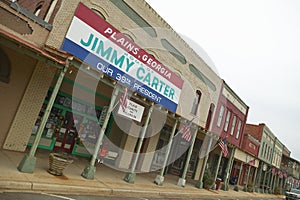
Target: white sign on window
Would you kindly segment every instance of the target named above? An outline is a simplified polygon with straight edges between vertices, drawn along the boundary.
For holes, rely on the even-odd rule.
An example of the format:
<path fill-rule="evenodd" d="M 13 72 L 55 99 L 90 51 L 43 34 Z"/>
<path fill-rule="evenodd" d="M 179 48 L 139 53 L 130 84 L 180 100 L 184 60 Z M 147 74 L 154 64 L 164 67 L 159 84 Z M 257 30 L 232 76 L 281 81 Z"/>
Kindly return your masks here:
<path fill-rule="evenodd" d="M 119 106 L 118 113 L 119 114 L 121 115 L 137 121 L 139 122 L 141 121 L 144 110 L 144 107 L 128 99 L 127 102 L 127 106 L 124 113 L 122 106 Z"/>

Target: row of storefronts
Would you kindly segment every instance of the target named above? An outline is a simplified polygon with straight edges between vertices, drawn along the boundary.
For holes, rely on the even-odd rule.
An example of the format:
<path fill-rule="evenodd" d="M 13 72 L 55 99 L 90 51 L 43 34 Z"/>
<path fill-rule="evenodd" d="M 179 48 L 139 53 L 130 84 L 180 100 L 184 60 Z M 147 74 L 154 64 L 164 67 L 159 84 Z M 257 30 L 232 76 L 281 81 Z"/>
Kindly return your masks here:
<path fill-rule="evenodd" d="M 1 122 L 0 138 L 1 148 L 14 151 L 30 151 L 20 163 L 18 170 L 25 172 L 33 172 L 35 163 L 34 155 L 37 147 L 51 151 L 66 152 L 73 155 L 90 158 L 90 165 L 83 170 L 82 176 L 92 180 L 96 169 L 94 165 L 101 148 L 107 148 L 109 153 L 105 158 L 104 163 L 116 169 L 126 172 L 125 181 L 133 183 L 136 175 L 141 172 L 157 173 L 156 184 L 162 184 L 166 173 L 178 176 L 178 185 L 184 186 L 187 180 L 197 180 L 197 187 L 202 188 L 207 174 L 214 180 L 223 180 L 222 188 L 227 190 L 230 184 L 259 189 L 263 192 L 273 192 L 277 188 L 296 187 L 299 183 L 299 162 L 296 161 L 298 176 L 290 172 L 278 179 L 275 174 L 281 172 L 283 155 L 285 155 L 285 162 L 290 163 L 289 153 L 283 154 L 285 146 L 273 135 L 265 125 L 246 125 L 249 107 L 240 99 L 224 80 L 218 76 L 156 12 L 145 1 L 119 0 L 92 1 L 94 0 L 65 2 L 60 0 L 29 3 L 21 0 L 14 2 L 4 0 L 0 2 L 0 12 L 5 18 L 0 19 L 1 30 L 0 35 L 1 74 L 0 78 L 1 102 L 10 102 L 1 104 Z M 291 185 L 291 178 L 297 181 Z M 222 141 L 226 149 L 220 147 Z"/>

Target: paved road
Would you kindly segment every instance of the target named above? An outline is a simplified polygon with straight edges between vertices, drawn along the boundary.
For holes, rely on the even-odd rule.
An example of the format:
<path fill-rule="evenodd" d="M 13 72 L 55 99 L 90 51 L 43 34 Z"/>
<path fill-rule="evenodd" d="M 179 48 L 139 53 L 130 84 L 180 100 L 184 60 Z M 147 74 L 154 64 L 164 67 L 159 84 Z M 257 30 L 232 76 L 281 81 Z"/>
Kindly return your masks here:
<path fill-rule="evenodd" d="M 68 195 L 57 195 L 53 194 L 35 193 L 23 193 L 17 192 L 19 193 L 13 192 L 3 192 L 5 193 L 0 193 L 0 199 L 3 200 L 169 200 L 171 199 L 161 198 L 137 198 L 129 197 L 131 198 L 125 197 L 108 197 L 92 196 L 88 196 Z M 246 199 L 249 200 L 280 200 L 278 199 L 263 199 L 258 198 L 254 199 Z M 214 198 L 210 200 L 240 200 L 238 199 L 220 199 Z M 183 198 L 185 199 L 177 199 L 180 200 L 204 200 L 202 199 L 189 199 Z"/>

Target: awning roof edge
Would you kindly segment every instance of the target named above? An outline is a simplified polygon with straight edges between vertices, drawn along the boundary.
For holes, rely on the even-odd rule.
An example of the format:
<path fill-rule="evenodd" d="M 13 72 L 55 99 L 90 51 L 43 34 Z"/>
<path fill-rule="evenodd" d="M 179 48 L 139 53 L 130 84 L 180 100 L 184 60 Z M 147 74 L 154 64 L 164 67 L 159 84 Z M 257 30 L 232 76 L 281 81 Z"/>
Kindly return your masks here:
<path fill-rule="evenodd" d="M 46 63 L 58 68 L 61 69 L 65 66 L 66 62 L 66 59 L 71 56 L 70 54 L 66 54 L 64 55 L 65 59 L 63 60 L 55 57 L 50 54 L 44 50 L 35 45 L 4 30 L 0 30 L 0 43 L 13 49 L 23 54 L 25 54 L 38 60 L 43 61 Z"/>

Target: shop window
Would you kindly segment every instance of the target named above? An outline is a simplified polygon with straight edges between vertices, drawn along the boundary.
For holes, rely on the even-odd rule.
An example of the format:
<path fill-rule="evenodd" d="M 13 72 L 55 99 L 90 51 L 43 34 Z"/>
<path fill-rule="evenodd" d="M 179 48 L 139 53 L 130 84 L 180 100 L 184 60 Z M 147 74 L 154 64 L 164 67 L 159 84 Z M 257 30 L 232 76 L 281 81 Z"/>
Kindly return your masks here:
<path fill-rule="evenodd" d="M 172 55 L 180 62 L 183 64 L 186 64 L 187 62 L 184 56 L 172 45 L 169 41 L 165 39 L 161 39 L 161 43 L 164 48 Z"/>
<path fill-rule="evenodd" d="M 0 48 L 0 81 L 2 82 L 9 83 L 11 70 L 11 64 L 9 59 L 5 52 Z"/>
<path fill-rule="evenodd" d="M 240 138 L 239 137 L 241 128 L 242 122 L 239 118 L 238 123 L 238 127 L 237 128 L 236 139 Z"/>
<path fill-rule="evenodd" d="M 209 110 L 207 119 L 206 124 L 206 130 L 209 130 L 211 122 L 212 116 L 214 111 L 215 105 L 212 103 L 211 102 L 210 109 Z"/>
<path fill-rule="evenodd" d="M 224 127 L 224 131 L 227 132 L 228 130 L 229 123 L 231 114 L 231 110 L 230 112 L 228 109 L 226 119 Z"/>
<path fill-rule="evenodd" d="M 192 107 L 191 113 L 195 115 L 197 114 L 197 112 L 199 105 L 201 97 L 202 94 L 200 90 L 196 90 L 196 95 L 195 93 L 194 101 Z"/>
<path fill-rule="evenodd" d="M 233 135 L 234 133 L 236 122 L 236 115 L 233 116 L 232 127 L 231 128 L 230 135 Z"/>
<path fill-rule="evenodd" d="M 218 127 L 220 127 L 222 122 L 223 117 L 225 109 L 223 105 L 221 105 L 218 119 L 217 124 Z"/>

